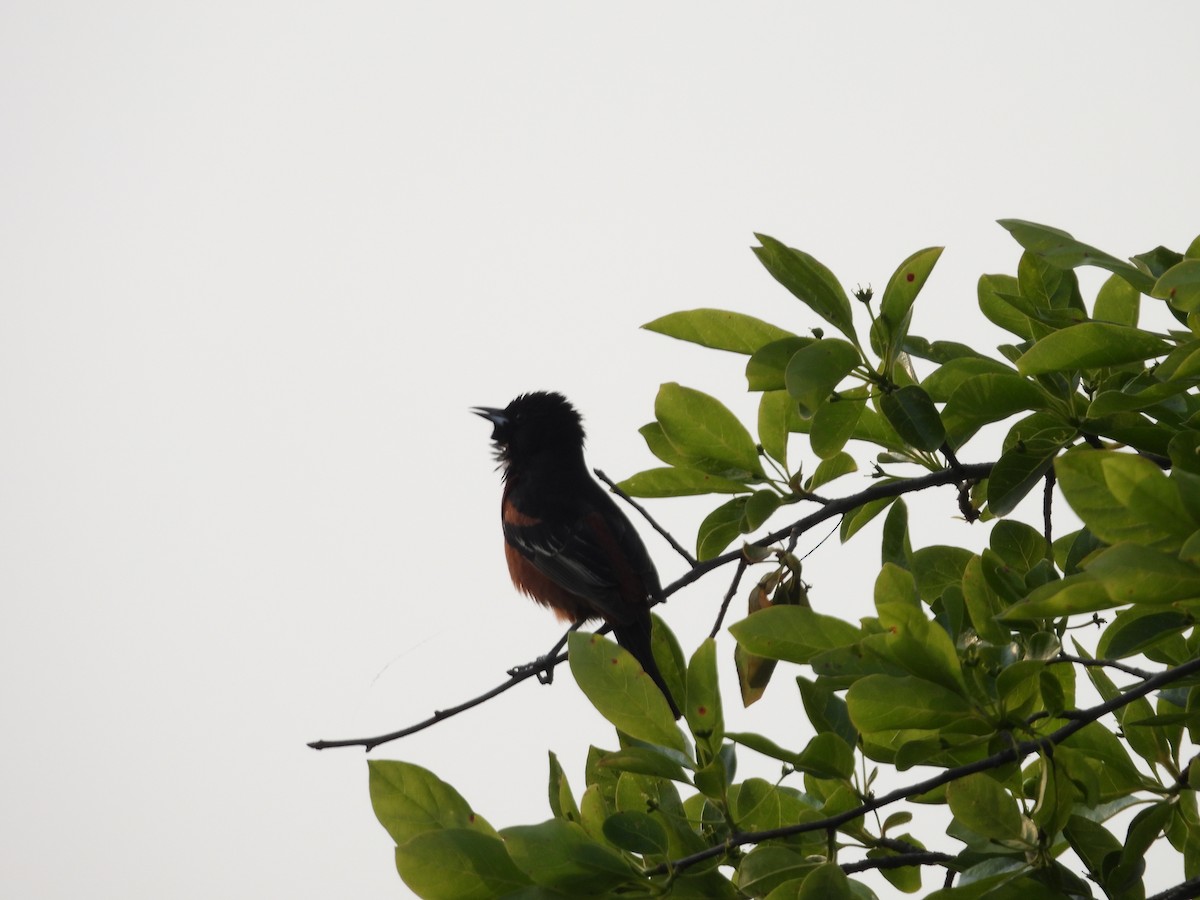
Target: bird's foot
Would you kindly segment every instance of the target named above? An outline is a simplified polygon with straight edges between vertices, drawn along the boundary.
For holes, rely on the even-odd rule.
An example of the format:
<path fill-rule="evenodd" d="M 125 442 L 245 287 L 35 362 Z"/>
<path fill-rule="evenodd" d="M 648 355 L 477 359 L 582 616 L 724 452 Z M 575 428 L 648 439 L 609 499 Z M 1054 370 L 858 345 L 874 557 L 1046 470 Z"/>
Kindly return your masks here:
<path fill-rule="evenodd" d="M 538 681 L 543 684 L 549 684 L 553 682 L 556 660 L 554 655 L 544 655 L 531 662 L 520 665 L 508 670 L 509 677 L 527 677 L 532 674 L 536 674 Z"/>

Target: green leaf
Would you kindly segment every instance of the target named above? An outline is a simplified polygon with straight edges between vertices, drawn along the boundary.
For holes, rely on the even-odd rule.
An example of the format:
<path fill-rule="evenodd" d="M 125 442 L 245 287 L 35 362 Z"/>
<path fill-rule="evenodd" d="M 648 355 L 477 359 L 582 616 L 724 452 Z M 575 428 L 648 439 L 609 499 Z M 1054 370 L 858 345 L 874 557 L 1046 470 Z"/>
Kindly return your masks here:
<path fill-rule="evenodd" d="M 927 620 L 919 607 L 895 602 L 880 606 L 880 623 L 889 633 L 868 637 L 864 643 L 875 654 L 894 663 L 909 673 L 963 695 L 967 693 L 957 653 L 953 642 L 941 625 Z M 879 581 L 885 581 L 889 574 L 904 571 L 888 564 L 880 575 Z"/>
<path fill-rule="evenodd" d="M 940 545 L 935 545 L 916 550 L 912 554 L 912 569 L 920 596 L 930 605 L 940 597 L 948 586 L 960 586 L 967 565 L 974 556 L 970 551 L 959 547 Z"/>
<path fill-rule="evenodd" d="M 839 528 L 839 537 L 843 544 L 881 512 L 893 503 L 896 498 L 881 498 L 859 506 L 845 514 Z"/>
<path fill-rule="evenodd" d="M 879 872 L 891 885 L 904 893 L 911 894 L 920 891 L 922 884 L 921 865 L 906 865 L 898 868 L 881 868 Z M 885 848 L 873 848 L 866 853 L 868 859 L 885 859 L 894 858 L 900 855 L 897 851 Z M 924 845 L 911 835 L 906 833 L 899 838 L 918 849 L 924 849 Z"/>
<path fill-rule="evenodd" d="M 1018 282 L 1021 296 L 1039 310 L 1063 310 L 1075 304 L 1082 305 L 1078 298 L 1078 281 L 1073 271 L 1066 271 L 1051 265 L 1035 254 L 1027 252 L 1020 258 L 1018 269 Z"/>
<path fill-rule="evenodd" d="M 1133 541 L 1176 552 L 1199 525 L 1181 500 L 1178 488 L 1154 463 L 1132 454 L 1079 448 L 1060 456 L 1054 464 L 1058 483 L 1069 505 L 1096 536 L 1109 543 Z"/>
<path fill-rule="evenodd" d="M 1040 431 L 1026 439 L 1019 441 L 1010 449 L 1004 452 L 993 468 L 988 480 L 987 489 L 988 509 L 994 516 L 1005 516 L 1012 512 L 1023 498 L 1041 482 L 1053 464 L 1054 460 L 1074 434 L 1073 428 L 1053 428 Z"/>
<path fill-rule="evenodd" d="M 675 751 L 668 751 L 656 746 L 638 745 L 631 745 L 619 750 L 605 753 L 596 760 L 596 766 L 621 772 L 627 772 L 685 783 L 690 783 L 689 776 L 679 761 L 680 755 Z"/>
<path fill-rule="evenodd" d="M 1059 268 L 1068 269 L 1084 265 L 1095 266 L 1119 275 L 1143 293 L 1149 293 L 1153 285 L 1153 280 L 1134 266 L 1095 248 L 1077 241 L 1067 232 L 1030 222 L 1016 219 L 1003 219 L 998 223 L 1008 231 L 1021 246 Z"/>
<path fill-rule="evenodd" d="M 1016 374 L 981 374 L 967 379 L 956 389 L 947 402 L 941 416 L 949 441 L 956 447 L 961 446 L 983 425 L 1005 419 L 1017 413 L 1040 408 L 1045 405 L 1045 398 L 1036 384 Z"/>
<path fill-rule="evenodd" d="M 865 734 L 896 731 L 916 730 L 936 732 L 949 726 L 960 724 L 972 714 L 970 704 L 957 693 L 949 689 L 917 677 L 876 674 L 865 676 L 852 684 L 845 698 L 851 720 L 857 729 Z"/>
<path fill-rule="evenodd" d="M 1112 274 L 1103 284 L 1097 294 L 1093 310 L 1093 319 L 1100 321 L 1104 321 L 1119 325 L 1136 326 L 1140 310 L 1140 292 L 1121 277 Z"/>
<path fill-rule="evenodd" d="M 818 866 L 805 877 L 796 896 L 796 900 L 852 900 L 854 893 L 851 887 L 851 883 L 838 864 L 832 862 L 828 862 Z"/>
<path fill-rule="evenodd" d="M 902 498 L 898 498 L 889 511 L 884 523 L 881 547 L 881 563 L 891 563 L 904 568 L 913 568 L 913 554 L 908 529 L 907 506 Z"/>
<path fill-rule="evenodd" d="M 702 561 L 718 556 L 741 534 L 745 508 L 750 498 L 743 496 L 733 499 L 719 506 L 706 516 L 699 527 L 697 538 L 697 558 Z"/>
<path fill-rule="evenodd" d="M 655 401 L 655 415 L 666 437 L 679 453 L 683 455 L 692 467 L 719 476 L 737 479 L 763 478 L 763 473 L 756 443 L 735 415 L 718 400 L 702 392 L 673 383 L 661 385 Z"/>
<path fill-rule="evenodd" d="M 631 810 L 615 813 L 606 819 L 603 826 L 603 832 L 606 839 L 618 848 L 632 853 L 666 855 L 668 851 L 668 841 L 666 832 L 662 825 L 648 813 Z"/>
<path fill-rule="evenodd" d="M 1115 366 L 1165 355 L 1171 350 L 1171 345 L 1151 333 L 1129 326 L 1100 322 L 1084 322 L 1046 335 L 1016 361 L 1017 368 L 1025 376 Z"/>
<path fill-rule="evenodd" d="M 555 817 L 578 822 L 580 818 L 579 810 L 571 791 L 570 786 L 557 757 L 554 751 L 549 751 L 549 772 L 548 797 L 551 810 Z"/>
<path fill-rule="evenodd" d="M 882 333 L 887 349 L 887 356 L 884 362 L 884 372 L 890 371 L 907 333 L 913 303 L 943 251 L 942 247 L 931 247 L 916 252 L 906 259 L 893 274 L 883 293 L 878 316 L 872 333 Z"/>
<path fill-rule="evenodd" d="M 648 423 L 640 428 L 639 432 L 645 440 L 648 448 L 655 457 L 673 467 L 688 468 L 688 460 L 686 456 L 678 451 L 669 441 L 660 424 L 656 421 Z"/>
<path fill-rule="evenodd" d="M 708 743 L 711 753 L 718 751 L 724 736 L 724 724 L 717 670 L 716 642 L 709 637 L 699 645 L 688 664 L 686 700 L 684 710 L 687 723 L 698 742 L 702 740 Z"/>
<path fill-rule="evenodd" d="M 1093 557 L 1085 568 L 1088 575 L 1102 580 L 1109 595 L 1119 604 L 1136 603 L 1164 604 L 1185 600 L 1200 598 L 1200 568 L 1140 544 L 1127 542 L 1114 545 Z"/>
<path fill-rule="evenodd" d="M 755 492 L 747 500 L 743 515 L 743 520 L 740 527 L 742 533 L 749 533 L 758 529 L 778 509 L 782 502 L 781 496 L 773 490 L 764 489 Z"/>
<path fill-rule="evenodd" d="M 817 818 L 817 812 L 799 792 L 784 786 L 778 786 L 760 778 L 750 778 L 741 784 L 733 807 L 739 827 L 745 830 L 763 830 Z"/>
<path fill-rule="evenodd" d="M 854 334 L 850 301 L 832 273 L 812 256 L 789 247 L 766 235 L 755 234 L 762 246 L 753 248 L 753 252 L 772 276 L 812 310 L 847 336 L 853 338 Z"/>
<path fill-rule="evenodd" d="M 1183 381 L 1151 384 L 1142 390 L 1135 390 L 1128 385 L 1119 390 L 1102 390 L 1097 394 L 1087 408 L 1087 418 L 1091 420 L 1100 419 L 1118 413 L 1146 409 L 1194 387 L 1190 378 Z"/>
<path fill-rule="evenodd" d="M 737 880 L 741 897 L 761 897 L 773 900 L 795 900 L 802 878 L 816 869 L 819 863 L 808 857 L 802 850 L 769 842 L 758 846 L 748 852 L 738 867 Z M 781 893 L 776 897 L 771 897 L 777 890 Z"/>
<path fill-rule="evenodd" d="M 1078 815 L 1071 815 L 1063 833 L 1078 857 L 1084 863 L 1092 877 L 1099 883 L 1103 884 L 1103 875 L 1105 871 L 1105 860 L 1113 853 L 1119 854 L 1121 843 L 1100 824 Z"/>
<path fill-rule="evenodd" d="M 747 363 L 745 371 L 749 390 L 754 391 L 784 390 L 785 386 L 784 373 L 791 358 L 796 352 L 814 342 L 815 338 L 792 336 L 765 344 L 752 354 Z"/>
<path fill-rule="evenodd" d="M 861 361 L 860 353 L 852 344 L 835 338 L 826 338 L 812 343 L 796 352 L 788 363 L 785 373 L 785 382 L 788 392 L 798 403 L 802 414 L 811 416 L 822 402 L 828 399 L 838 385 Z"/>
<path fill-rule="evenodd" d="M 1112 890 L 1122 892 L 1139 883 L 1145 870 L 1145 854 L 1158 839 L 1171 814 L 1172 808 L 1168 801 L 1162 801 L 1145 808 L 1135 816 L 1129 827 L 1118 863 L 1109 870 L 1104 882 Z"/>
<path fill-rule="evenodd" d="M 850 746 L 835 733 L 825 732 L 815 736 L 808 745 L 791 763 L 796 769 L 819 778 L 830 779 L 849 779 L 853 776 L 855 764 L 854 754 Z"/>
<path fill-rule="evenodd" d="M 785 390 L 763 392 L 760 398 L 758 414 L 758 430 L 759 438 L 766 453 L 786 467 L 788 459 L 788 442 L 791 433 L 806 430 L 807 420 L 801 419 L 796 403 Z"/>
<path fill-rule="evenodd" d="M 439 829 L 470 828 L 485 834 L 496 834 L 491 826 L 473 811 L 469 805 L 455 789 L 428 770 L 410 763 L 388 760 L 368 760 L 370 797 L 376 816 L 397 844 L 402 844 L 419 834 Z"/>
<path fill-rule="evenodd" d="M 908 355 L 940 364 L 944 364 L 960 358 L 985 358 L 979 351 L 967 345 L 952 341 L 930 341 L 910 334 L 904 339 L 902 348 Z"/>
<path fill-rule="evenodd" d="M 743 732 L 729 732 L 726 736 L 730 741 L 753 750 L 760 754 L 792 765 L 798 759 L 798 754 L 779 746 L 769 739 L 757 733 Z"/>
<path fill-rule="evenodd" d="M 973 376 L 987 374 L 1019 377 L 1016 370 L 996 360 L 976 357 L 965 357 L 952 360 L 942 365 L 922 380 L 921 385 L 935 402 L 945 403 L 959 386 Z"/>
<path fill-rule="evenodd" d="M 937 410 L 927 393 L 917 385 L 908 385 L 879 397 L 880 409 L 900 437 L 917 449 L 931 451 L 938 449 L 945 440 L 946 432 Z"/>
<path fill-rule="evenodd" d="M 1018 309 L 1006 298 L 1020 293 L 1017 278 L 1007 275 L 985 275 L 980 277 L 977 286 L 978 304 L 985 317 L 994 324 L 1026 340 L 1032 339 L 1033 335 L 1029 317 Z"/>
<path fill-rule="evenodd" d="M 660 690 L 628 651 L 600 635 L 577 631 L 571 634 L 568 641 L 568 659 L 572 674 L 584 693 L 602 715 L 619 730 L 637 739 L 688 753 L 687 744 L 675 723 L 667 702 Z"/>
<path fill-rule="evenodd" d="M 1026 523 L 1009 520 L 996 522 L 989 539 L 989 545 L 1005 562 L 1022 574 L 1026 574 L 1040 562 L 1048 557 L 1049 547 L 1044 536 Z"/>
<path fill-rule="evenodd" d="M 823 460 L 828 459 L 838 454 L 853 435 L 859 423 L 866 405 L 865 391 L 861 397 L 852 396 L 849 391 L 838 395 L 829 396 L 820 402 L 813 415 L 810 431 L 810 445 L 813 453 Z"/>
<path fill-rule="evenodd" d="M 1196 619 L 1190 614 L 1180 610 L 1149 607 L 1135 607 L 1118 613 L 1112 622 L 1104 631 L 1096 647 L 1097 657 L 1109 659 L 1120 659 L 1135 655 L 1194 625 Z"/>
<path fill-rule="evenodd" d="M 1166 300 L 1173 308 L 1186 312 L 1200 311 L 1200 259 L 1187 259 L 1176 264 L 1161 275 L 1150 292 L 1153 297 Z"/>
<path fill-rule="evenodd" d="M 951 811 L 959 822 L 977 834 L 999 841 L 1020 839 L 1022 835 L 1022 816 L 1016 799 L 986 773 L 975 773 L 953 781 L 947 786 L 946 795 Z"/>
<path fill-rule="evenodd" d="M 1183 260 L 1185 256 L 1175 251 L 1160 245 L 1150 251 L 1132 256 L 1131 260 L 1139 269 L 1155 278 L 1159 278 L 1169 269 Z"/>
<path fill-rule="evenodd" d="M 964 571 L 962 586 L 965 604 L 972 623 L 976 631 L 983 640 L 998 645 L 1005 643 L 1011 639 L 1008 630 L 1002 627 L 995 621 L 995 617 L 1004 609 L 1005 602 L 991 586 L 984 573 L 982 558 L 976 554 L 968 563 Z"/>
<path fill-rule="evenodd" d="M 620 482 L 617 486 L 630 497 L 659 498 L 698 495 L 713 493 L 745 493 L 748 489 L 745 483 L 723 478 L 690 468 L 660 467 L 638 473 Z"/>
<path fill-rule="evenodd" d="M 762 610 L 730 626 L 729 631 L 746 650 L 760 657 L 806 664 L 818 653 L 833 648 L 851 645 L 861 639 L 862 634 L 859 628 L 838 618 L 818 613 L 805 606 L 775 606 Z"/>
<path fill-rule="evenodd" d="M 842 476 L 857 471 L 857 465 L 854 459 L 848 453 L 840 452 L 821 462 L 810 477 L 805 483 L 806 490 L 813 491 L 830 482 Z"/>
<path fill-rule="evenodd" d="M 539 824 L 509 827 L 502 830 L 501 835 L 513 862 L 537 884 L 569 893 L 607 891 L 621 884 L 638 880 L 634 872 L 620 855 L 592 838 L 578 825 L 558 819 L 551 819 Z"/>
<path fill-rule="evenodd" d="M 770 342 L 796 336 L 769 323 L 748 315 L 718 309 L 703 308 L 686 311 L 673 312 L 643 325 L 644 329 L 711 348 L 746 354 L 751 354 Z"/>
<path fill-rule="evenodd" d="M 531 884 L 530 879 L 514 865 L 503 842 L 495 836 L 464 828 L 449 828 L 441 830 L 422 832 L 396 848 L 395 855 L 397 869 L 403 881 L 416 895 L 429 900 L 487 900 L 512 893 Z"/>
<path fill-rule="evenodd" d="M 828 687 L 822 682 L 808 680 L 801 676 L 796 678 L 806 715 L 810 723 L 818 733 L 835 733 L 851 748 L 858 745 L 858 731 L 851 722 L 845 700 Z"/>
<path fill-rule="evenodd" d="M 1004 610 L 999 617 L 1005 621 L 1064 617 L 1097 611 L 1120 605 L 1111 595 L 1103 582 L 1087 571 L 1042 585 L 1029 593 L 1027 597 Z"/>

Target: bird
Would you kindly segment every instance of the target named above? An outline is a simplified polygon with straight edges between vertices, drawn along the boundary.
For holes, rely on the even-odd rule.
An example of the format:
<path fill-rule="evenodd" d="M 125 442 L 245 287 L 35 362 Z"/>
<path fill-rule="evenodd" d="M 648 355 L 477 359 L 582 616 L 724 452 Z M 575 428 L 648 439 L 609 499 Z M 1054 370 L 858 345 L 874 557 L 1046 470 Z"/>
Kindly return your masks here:
<path fill-rule="evenodd" d="M 585 433 L 581 415 L 561 393 L 538 391 L 518 395 L 505 408 L 473 407 L 471 411 L 493 423 L 492 440 L 503 478 L 501 515 L 507 565 L 515 587 L 575 626 L 600 618 L 609 624 L 618 643 L 630 652 L 663 694 L 676 720 L 681 712 L 656 665 L 651 648 L 650 606 L 664 598 L 658 573 L 638 533 L 610 495 L 589 475 L 584 456 Z"/>

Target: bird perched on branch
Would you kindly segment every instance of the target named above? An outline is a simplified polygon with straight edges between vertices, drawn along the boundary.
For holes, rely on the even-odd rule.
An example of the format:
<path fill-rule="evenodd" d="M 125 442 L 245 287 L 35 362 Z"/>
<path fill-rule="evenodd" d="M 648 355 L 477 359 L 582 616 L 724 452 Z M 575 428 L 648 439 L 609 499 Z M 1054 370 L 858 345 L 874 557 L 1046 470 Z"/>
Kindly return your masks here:
<path fill-rule="evenodd" d="M 662 692 L 677 719 L 681 714 L 654 660 L 651 648 L 650 604 L 663 598 L 659 576 L 639 535 L 611 497 L 591 476 L 583 460 L 584 431 L 580 415 L 560 393 L 532 392 L 517 397 L 503 409 L 476 407 L 472 411 L 493 423 L 492 437 L 504 478 L 501 513 L 507 563 L 515 586 L 539 603 L 552 609 L 560 619 L 574 623 L 601 618 L 611 625 L 618 643 L 631 653 Z"/>

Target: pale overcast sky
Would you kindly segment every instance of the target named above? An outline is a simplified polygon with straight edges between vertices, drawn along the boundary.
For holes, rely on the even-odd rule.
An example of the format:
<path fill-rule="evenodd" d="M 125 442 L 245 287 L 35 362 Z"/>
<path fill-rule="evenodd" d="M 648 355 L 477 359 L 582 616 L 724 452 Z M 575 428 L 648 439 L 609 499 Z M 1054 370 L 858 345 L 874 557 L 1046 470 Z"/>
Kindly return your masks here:
<path fill-rule="evenodd" d="M 751 313 L 801 332 L 819 323 L 764 272 L 748 249 L 757 230 L 814 253 L 848 284 L 882 284 L 909 252 L 937 243 L 947 248 L 917 306 L 914 331 L 991 348 L 1006 338 L 977 314 L 974 283 L 981 272 L 1015 272 L 1018 250 L 994 219 L 1011 216 L 1054 224 L 1121 257 L 1164 244 L 1181 249 L 1200 231 L 1199 6 L 1193 3 L 565 3 L 7 2 L 0 6 L 0 666 L 5 763 L 0 774 L 0 895 L 16 898 L 404 897 L 388 837 L 371 814 L 361 751 L 310 751 L 306 741 L 386 732 L 486 689 L 559 636 L 554 619 L 511 590 L 499 542 L 499 489 L 485 424 L 467 411 L 537 387 L 565 391 L 588 418 L 590 460 L 618 478 L 654 464 L 635 429 L 650 419 L 657 384 L 675 380 L 716 394 L 754 422 L 738 360 L 637 330 L 670 310 L 716 305 Z M 587 742 L 612 746 L 612 733 L 563 672 L 551 689 L 530 682 L 483 708 L 375 753 L 433 767 L 497 827 L 545 819 L 546 749 L 555 749 L 579 791 Z M 831 540 L 807 564 L 815 607 L 854 618 L 870 612 L 877 529 L 842 547 Z M 726 712 L 731 725 L 802 745 L 808 737 L 787 671 L 756 708 Z M 716 576 L 678 595 L 664 612 L 689 653 L 710 626 L 728 579 Z M 945 497 L 915 506 L 914 544 L 979 541 Z M 686 544 L 712 502 L 651 505 Z M 667 546 L 647 536 L 667 582 L 683 570 Z M 728 698 L 735 699 L 729 635 L 720 642 Z M 1160 888 L 1181 880 L 1174 861 L 1149 877 Z"/>

